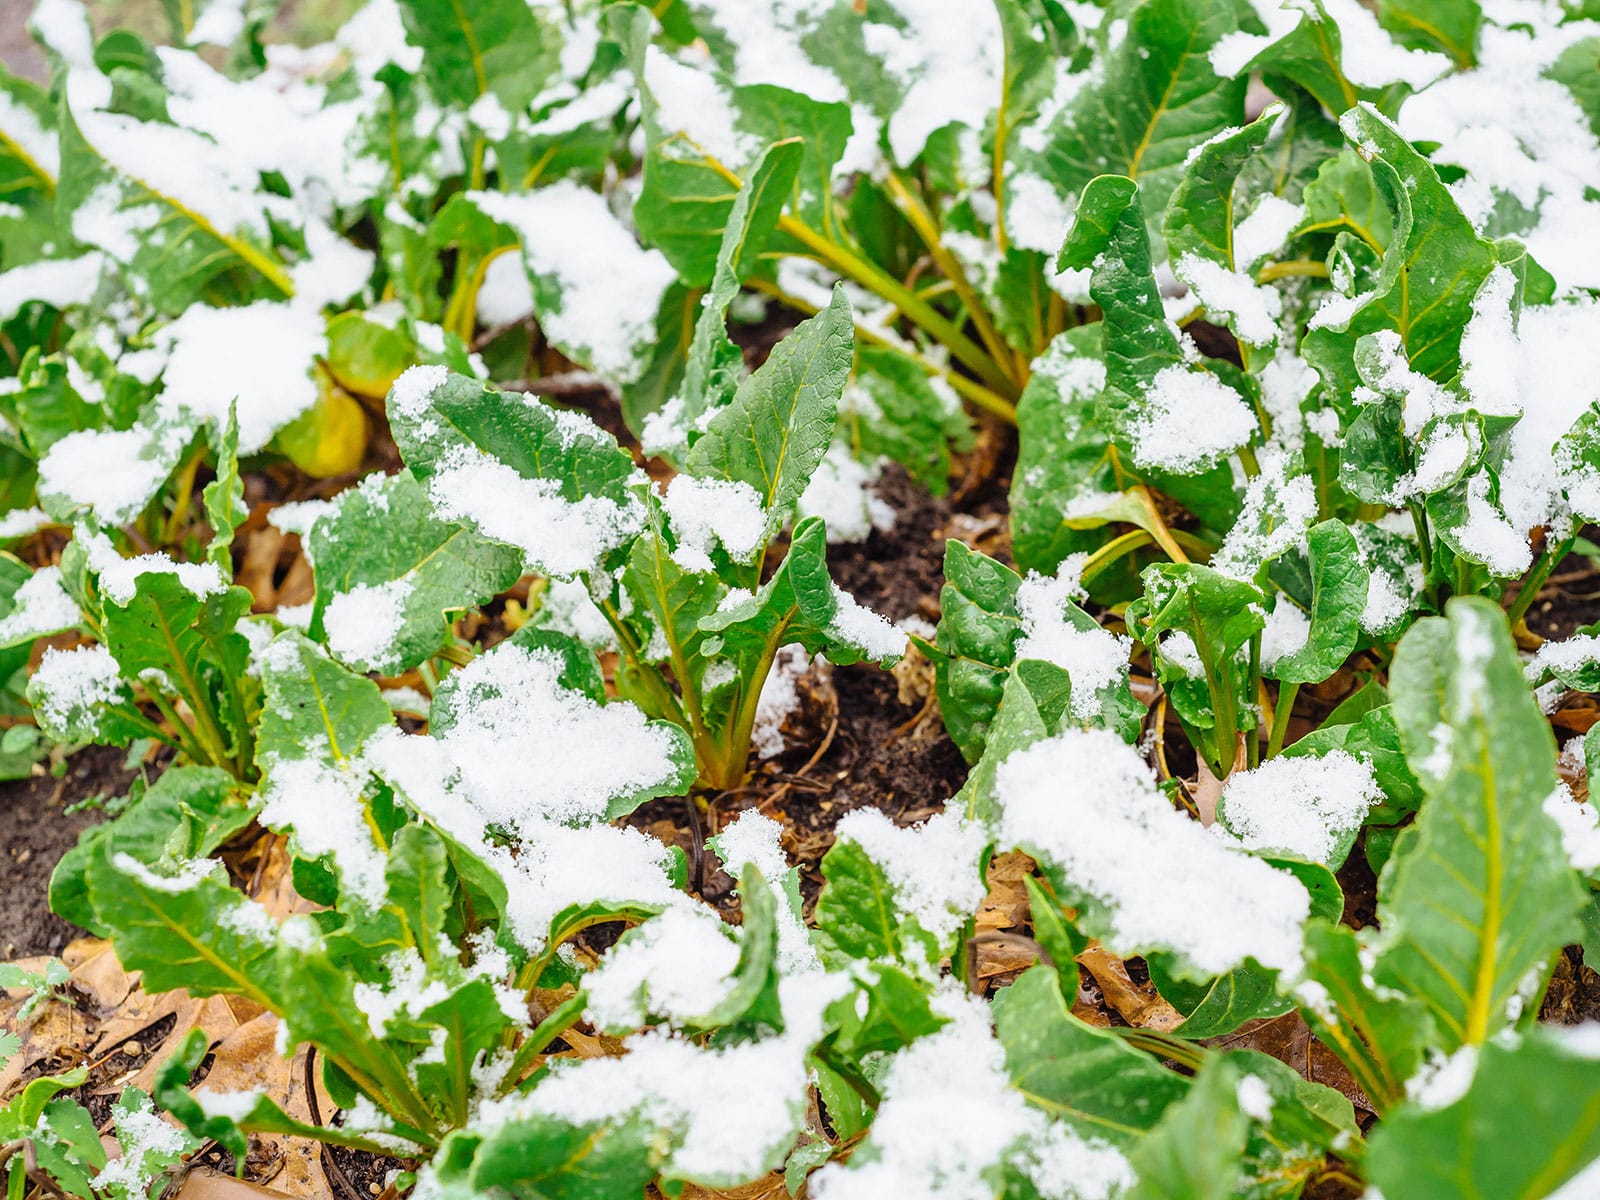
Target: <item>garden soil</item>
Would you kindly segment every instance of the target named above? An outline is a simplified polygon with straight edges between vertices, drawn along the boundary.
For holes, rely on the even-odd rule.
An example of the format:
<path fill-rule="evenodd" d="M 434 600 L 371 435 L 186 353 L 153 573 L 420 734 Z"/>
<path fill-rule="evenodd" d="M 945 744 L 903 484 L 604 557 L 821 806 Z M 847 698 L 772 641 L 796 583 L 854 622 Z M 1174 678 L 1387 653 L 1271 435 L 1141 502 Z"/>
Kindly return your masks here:
<path fill-rule="evenodd" d="M 66 944 L 82 932 L 48 911 L 48 883 L 56 862 L 101 815 L 96 808 L 68 809 L 94 798 L 111 798 L 125 793 L 136 773 L 124 767 L 125 752 L 116 748 L 92 747 L 71 756 L 60 779 L 46 772 L 25 780 L 0 783 L 0 868 L 6 871 L 6 903 L 0 906 L 0 960 L 59 954 Z"/>

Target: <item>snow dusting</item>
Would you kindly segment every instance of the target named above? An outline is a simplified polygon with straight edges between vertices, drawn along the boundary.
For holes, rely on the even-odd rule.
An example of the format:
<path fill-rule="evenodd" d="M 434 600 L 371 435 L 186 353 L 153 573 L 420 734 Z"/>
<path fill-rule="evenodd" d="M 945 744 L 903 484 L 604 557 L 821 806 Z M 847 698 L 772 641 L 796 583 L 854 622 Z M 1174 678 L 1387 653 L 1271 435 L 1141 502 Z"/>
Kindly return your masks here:
<path fill-rule="evenodd" d="M 1104 908 L 1108 925 L 1105 941 L 1117 954 L 1136 954 L 1155 947 L 1172 949 L 1205 975 L 1221 974 L 1252 959 L 1269 968 L 1293 971 L 1301 959 L 1301 927 L 1309 914 L 1309 896 L 1298 880 L 1223 842 L 1178 810 L 1158 791 L 1151 771 L 1135 750 L 1111 732 L 1095 729 L 1069 731 L 1014 753 L 997 768 L 996 788 L 1002 804 L 1001 843 L 1022 848 L 1057 867 L 1069 884 Z M 1128 846 L 1141 847 L 1138 856 L 1127 854 Z"/>

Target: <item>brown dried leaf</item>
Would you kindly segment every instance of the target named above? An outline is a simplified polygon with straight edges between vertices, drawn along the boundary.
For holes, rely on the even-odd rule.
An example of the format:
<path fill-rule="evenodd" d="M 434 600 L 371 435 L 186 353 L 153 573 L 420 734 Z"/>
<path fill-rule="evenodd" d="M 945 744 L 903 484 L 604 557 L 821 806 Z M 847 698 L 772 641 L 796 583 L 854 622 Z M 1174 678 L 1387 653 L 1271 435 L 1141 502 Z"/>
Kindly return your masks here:
<path fill-rule="evenodd" d="M 1285 1063 L 1309 1080 L 1333 1088 L 1347 1097 L 1359 1109 L 1371 1113 L 1372 1107 L 1365 1094 L 1338 1058 L 1316 1038 L 1297 1012 L 1291 1012 L 1280 1017 L 1249 1022 L 1233 1033 L 1220 1038 L 1208 1040 L 1202 1044 L 1221 1050 L 1249 1049 L 1264 1053 Z"/>
<path fill-rule="evenodd" d="M 176 1195 L 176 1200 L 250 1200 L 261 1197 L 282 1197 L 286 1193 L 250 1183 L 206 1168 L 197 1168 L 189 1173 Z"/>
<path fill-rule="evenodd" d="M 279 601 L 276 581 L 277 567 L 285 538 L 281 531 L 270 525 L 262 524 L 256 528 L 242 532 L 235 539 L 244 541 L 244 553 L 236 575 L 236 582 L 250 590 L 254 598 L 253 609 L 258 612 L 271 612 L 278 606 Z"/>
<path fill-rule="evenodd" d="M 1093 976 L 1107 1003 L 1132 1027 L 1168 1032 L 1183 1024 L 1184 1017 L 1158 994 L 1155 988 L 1148 983 L 1140 984 L 1131 978 L 1124 961 L 1095 944 L 1083 951 L 1076 960 Z"/>

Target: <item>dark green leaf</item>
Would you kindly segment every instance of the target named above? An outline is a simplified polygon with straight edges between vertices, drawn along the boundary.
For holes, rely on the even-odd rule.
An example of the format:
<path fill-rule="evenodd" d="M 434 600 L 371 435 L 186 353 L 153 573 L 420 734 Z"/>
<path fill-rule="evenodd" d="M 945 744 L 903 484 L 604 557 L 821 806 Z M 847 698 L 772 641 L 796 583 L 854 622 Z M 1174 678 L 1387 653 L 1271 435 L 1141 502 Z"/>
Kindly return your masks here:
<path fill-rule="evenodd" d="M 783 525 L 831 441 L 838 400 L 848 379 L 853 358 L 854 328 L 849 305 L 842 288 L 836 288 L 828 308 L 799 326 L 775 348 L 764 365 L 741 384 L 730 403 L 715 415 L 689 455 L 688 466 L 693 475 L 742 482 L 754 488 L 766 511 L 768 537 Z"/>
<path fill-rule="evenodd" d="M 1007 1069 L 1013 1084 L 1030 1103 L 1073 1126 L 1079 1132 L 1127 1148 L 1159 1123 L 1170 1107 L 1187 1093 L 1189 1082 L 1109 1032 L 1089 1026 L 1070 1013 L 1055 972 L 1042 966 L 1027 970 L 1012 986 L 1001 990 L 993 1002 L 997 1035 L 1005 1050 Z"/>
<path fill-rule="evenodd" d="M 513 547 L 494 542 L 465 526 L 436 518 L 424 487 L 408 471 L 392 476 L 374 476 L 336 498 L 333 510 L 318 518 L 308 539 L 317 587 L 311 634 L 325 639 L 331 652 L 357 669 L 395 675 L 417 665 L 439 650 L 449 636 L 451 615 L 487 601 L 516 582 L 523 570 L 522 555 Z"/>

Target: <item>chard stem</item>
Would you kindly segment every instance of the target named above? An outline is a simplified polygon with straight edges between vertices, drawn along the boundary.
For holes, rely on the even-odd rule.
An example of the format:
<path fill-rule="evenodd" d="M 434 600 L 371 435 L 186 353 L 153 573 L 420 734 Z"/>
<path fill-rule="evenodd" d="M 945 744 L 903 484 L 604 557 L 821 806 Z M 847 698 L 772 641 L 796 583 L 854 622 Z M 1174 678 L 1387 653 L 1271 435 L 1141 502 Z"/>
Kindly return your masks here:
<path fill-rule="evenodd" d="M 825 265 L 867 288 L 899 309 L 902 313 L 948 349 L 951 354 L 975 373 L 990 388 L 1012 401 L 1021 389 L 997 365 L 993 358 L 932 307 L 892 276 L 845 246 L 823 236 L 795 217 L 786 214 L 778 219 L 778 228 L 801 243 Z"/>
<path fill-rule="evenodd" d="M 946 248 L 937 222 L 921 197 L 897 172 L 891 171 L 887 180 L 889 191 L 898 208 L 922 239 L 935 263 L 952 285 L 968 311 L 985 347 L 1000 370 L 1010 375 L 1008 368 L 1013 361 L 1010 348 L 1000 336 L 959 261 Z M 1024 374 L 1011 376 L 1018 385 L 1027 379 Z"/>
<path fill-rule="evenodd" d="M 1266 755 L 1269 759 L 1277 756 L 1282 750 L 1294 704 L 1301 684 L 1297 682 L 1288 682 L 1280 684 Z"/>
<path fill-rule="evenodd" d="M 1575 534 L 1553 546 L 1547 539 L 1545 548 L 1540 557 L 1523 581 L 1517 596 L 1507 612 L 1509 626 L 1515 627 L 1524 617 L 1538 593 L 1553 571 L 1572 549 L 1577 540 Z"/>

